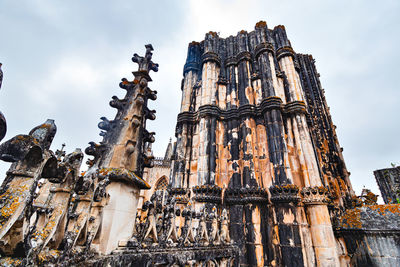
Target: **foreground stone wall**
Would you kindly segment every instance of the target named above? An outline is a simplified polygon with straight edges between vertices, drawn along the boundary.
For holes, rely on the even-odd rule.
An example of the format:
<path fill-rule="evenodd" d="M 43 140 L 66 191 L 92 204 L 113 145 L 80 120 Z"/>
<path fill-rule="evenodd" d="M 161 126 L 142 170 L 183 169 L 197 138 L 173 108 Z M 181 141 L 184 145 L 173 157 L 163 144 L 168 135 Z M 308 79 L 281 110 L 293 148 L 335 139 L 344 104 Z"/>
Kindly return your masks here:
<path fill-rule="evenodd" d="M 1 195 L 0 208 L 0 251 L 2 264 L 15 260 L 15 265 L 40 265 L 54 264 L 61 265 L 75 258 L 91 253 L 109 254 L 117 248 L 120 240 L 130 240 L 134 231 L 140 189 L 148 189 L 149 185 L 142 179 L 144 167 L 152 167 L 152 156 L 145 154 L 146 149 L 154 140 L 154 134 L 146 130 L 146 119 L 155 119 L 154 111 L 147 109 L 147 101 L 156 99 L 156 93 L 147 86 L 151 80 L 149 70 L 157 71 L 159 66 L 151 61 L 153 47 L 147 44 L 145 57 L 134 54 L 132 61 L 138 63 L 139 70 L 133 73 L 135 78 L 132 82 L 124 78 L 120 84 L 121 89 L 127 90 L 123 100 L 113 96 L 109 106 L 117 109 L 116 117 L 111 121 L 103 117 L 98 125 L 104 140 L 99 144 L 92 142 L 85 152 L 94 158 L 88 160 L 89 170 L 83 173 L 79 172 L 84 153 L 79 149 L 67 155 L 63 149 L 54 152 L 49 149 L 56 132 L 54 120 L 49 120 L 31 130 L 28 135 L 18 135 L 0 145 L 0 159 L 12 163 L 0 190 Z"/>
<path fill-rule="evenodd" d="M 400 266 L 400 204 L 391 204 L 389 205 L 370 205 L 348 210 L 344 213 L 340 219 L 336 234 L 344 238 L 345 242 L 352 266 Z"/>

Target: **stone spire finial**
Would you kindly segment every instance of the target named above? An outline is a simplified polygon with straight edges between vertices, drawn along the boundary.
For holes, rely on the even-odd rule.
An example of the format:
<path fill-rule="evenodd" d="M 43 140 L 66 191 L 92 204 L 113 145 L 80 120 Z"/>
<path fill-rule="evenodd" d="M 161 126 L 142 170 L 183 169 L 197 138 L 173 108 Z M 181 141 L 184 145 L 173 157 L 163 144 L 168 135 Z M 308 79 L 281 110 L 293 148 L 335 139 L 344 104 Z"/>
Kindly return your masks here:
<path fill-rule="evenodd" d="M 172 138 L 170 138 L 169 141 L 165 154 L 164 159 L 164 161 L 170 161 L 173 153 L 172 148 Z"/>
<path fill-rule="evenodd" d="M 132 61 L 136 63 L 138 63 L 139 66 L 138 71 L 148 73 L 152 70 L 157 73 L 159 65 L 158 64 L 151 61 L 152 57 L 152 51 L 154 50 L 151 44 L 148 44 L 144 46 L 146 47 L 146 52 L 144 57 L 142 57 L 135 53 L 132 58 Z"/>
<path fill-rule="evenodd" d="M 60 161 L 62 157 L 65 157 L 66 153 L 64 150 L 65 145 L 66 147 L 65 143 L 63 143 L 60 150 L 57 149 L 55 153 L 56 157 L 57 155 L 57 160 Z"/>

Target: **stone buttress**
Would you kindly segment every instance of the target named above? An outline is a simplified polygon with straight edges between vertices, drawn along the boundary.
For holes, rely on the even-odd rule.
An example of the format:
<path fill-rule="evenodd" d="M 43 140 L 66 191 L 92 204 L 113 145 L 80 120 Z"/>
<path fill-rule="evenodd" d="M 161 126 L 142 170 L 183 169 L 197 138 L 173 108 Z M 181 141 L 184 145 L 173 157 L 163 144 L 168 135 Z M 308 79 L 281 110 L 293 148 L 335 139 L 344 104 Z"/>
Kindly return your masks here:
<path fill-rule="evenodd" d="M 104 140 L 99 144 L 90 143 L 91 146 L 86 149 L 86 153 L 95 157 L 88 172 L 96 170 L 100 176 L 104 178 L 105 193 L 109 199 L 102 212 L 102 217 L 98 241 L 99 251 L 103 253 L 108 254 L 118 246 L 118 242 L 127 240 L 132 236 L 133 232 L 140 189 L 149 189 L 148 185 L 143 179 L 143 168 L 152 167 L 153 156 L 146 154 L 147 147 L 155 141 L 155 133 L 146 131 L 146 119 L 155 120 L 155 110 L 149 110 L 147 103 L 149 99 L 155 100 L 157 92 L 150 89 L 147 83 L 152 81 L 149 75 L 150 70 L 158 71 L 158 64 L 151 62 L 153 45 L 146 45 L 146 53 L 144 57 L 134 54 L 132 61 L 139 65 L 138 71 L 133 72 L 134 80 L 129 81 L 123 77 L 120 87 L 126 91 L 125 97 L 119 100 L 115 95 L 110 102 L 110 106 L 117 109 L 117 114 L 113 120 L 102 117 L 98 127 L 102 130 L 100 134 Z"/>
<path fill-rule="evenodd" d="M 122 100 L 113 95 L 110 105 L 118 110 L 116 116 L 112 121 L 103 117 L 98 125 L 104 140 L 98 144 L 91 142 L 85 152 L 95 158 L 88 160 L 89 168 L 86 172 L 80 173 L 80 167 L 84 156 L 79 148 L 67 155 L 63 149 L 54 152 L 49 149 L 56 132 L 56 127 L 53 120 L 49 120 L 31 130 L 28 135 L 18 135 L 0 145 L 0 160 L 13 162 L 0 189 L 1 198 L 0 209 L 0 252 L 3 257 L 0 264 L 16 266 L 56 264 L 57 266 L 68 265 L 72 262 L 84 259 L 87 255 L 100 254 L 109 254 L 118 247 L 120 241 L 129 240 L 134 232 L 136 213 L 140 189 L 150 188 L 142 178 L 143 168 L 152 166 L 152 156 L 145 154 L 146 149 L 154 140 L 154 134 L 145 129 L 147 119 L 155 119 L 155 111 L 147 108 L 148 99 L 156 100 L 156 91 L 151 90 L 147 85 L 151 80 L 149 70 L 157 71 L 159 66 L 151 61 L 153 47 L 147 44 L 145 57 L 134 54 L 132 61 L 138 63 L 140 69 L 133 73 L 135 77 L 133 81 L 123 79 L 119 86 L 127 92 Z"/>

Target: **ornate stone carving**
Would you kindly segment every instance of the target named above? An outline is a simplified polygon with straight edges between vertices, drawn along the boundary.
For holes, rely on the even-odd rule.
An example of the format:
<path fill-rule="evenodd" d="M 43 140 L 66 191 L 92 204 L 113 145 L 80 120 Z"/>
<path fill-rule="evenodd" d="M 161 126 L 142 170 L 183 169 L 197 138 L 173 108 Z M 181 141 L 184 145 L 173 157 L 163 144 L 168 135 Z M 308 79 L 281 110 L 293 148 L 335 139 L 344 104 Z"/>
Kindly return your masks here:
<path fill-rule="evenodd" d="M 276 203 L 288 203 L 293 202 L 291 203 L 296 203 L 300 200 L 299 193 L 299 189 L 296 185 L 288 184 L 286 185 L 279 185 L 271 186 L 269 190 L 270 194 L 270 198 L 271 202 Z"/>
<path fill-rule="evenodd" d="M 197 201 L 198 202 L 200 202 L 221 203 L 221 193 L 222 189 L 219 187 L 215 185 L 203 185 L 199 186 L 196 186 L 192 188 L 192 190 L 194 194 L 193 199 Z"/>
<path fill-rule="evenodd" d="M 317 205 L 324 204 L 324 205 L 328 204 L 328 189 L 322 186 L 316 186 L 312 187 L 304 187 L 301 191 L 301 193 L 304 204 L 311 205 Z"/>
<path fill-rule="evenodd" d="M 290 56 L 294 58 L 295 54 L 294 50 L 289 46 L 286 46 L 279 48 L 276 53 L 277 57 L 278 61 L 279 60 L 283 57 Z"/>
<path fill-rule="evenodd" d="M 171 196 L 174 196 L 176 203 L 181 204 L 187 204 L 189 201 L 190 195 L 189 197 L 190 192 L 191 191 L 186 188 L 171 188 L 170 191 Z"/>
<path fill-rule="evenodd" d="M 219 65 L 221 65 L 221 60 L 218 55 L 219 54 L 217 54 L 213 52 L 207 52 L 202 55 L 202 64 L 203 64 L 210 61 L 216 62 Z"/>
<path fill-rule="evenodd" d="M 250 203 L 256 203 L 267 202 L 268 199 L 267 192 L 265 189 L 257 187 L 245 187 L 247 188 L 230 189 L 228 188 L 225 192 L 225 197 L 224 202 L 225 202 L 229 205 L 244 205 Z"/>
<path fill-rule="evenodd" d="M 221 210 L 221 215 L 219 218 L 217 207 L 213 206 L 211 209 L 204 207 L 197 213 L 190 202 L 185 205 L 182 211 L 177 207 L 175 196 L 168 191 L 157 191 L 152 195 L 151 200 L 144 203 L 141 215 L 138 216 L 136 220 L 135 234 L 124 246 L 138 251 L 144 249 L 154 249 L 179 247 L 184 251 L 186 247 L 191 249 L 220 247 L 226 245 L 231 245 L 229 233 L 229 219 L 227 210 Z M 179 192 L 185 190 L 175 190 Z"/>
<path fill-rule="evenodd" d="M 156 63 L 154 63 L 151 61 L 152 57 L 152 51 L 154 50 L 151 44 L 147 44 L 146 46 L 145 44 L 146 52 L 144 57 L 142 57 L 135 53 L 132 58 L 132 61 L 138 64 L 138 71 L 148 73 L 152 70 L 157 73 L 159 65 Z"/>

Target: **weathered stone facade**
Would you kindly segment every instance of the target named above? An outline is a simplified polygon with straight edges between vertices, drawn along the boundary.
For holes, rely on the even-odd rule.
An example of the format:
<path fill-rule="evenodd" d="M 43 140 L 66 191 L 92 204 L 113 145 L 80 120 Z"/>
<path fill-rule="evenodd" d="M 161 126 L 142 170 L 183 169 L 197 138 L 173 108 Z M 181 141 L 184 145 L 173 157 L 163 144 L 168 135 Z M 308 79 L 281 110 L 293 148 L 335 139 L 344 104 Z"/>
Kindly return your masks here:
<path fill-rule="evenodd" d="M 353 192 L 345 164 L 313 58 L 309 55 L 295 53 L 282 25 L 269 30 L 265 22 L 260 21 L 251 32 L 241 31 L 235 36 L 221 38 L 214 32 L 207 33 L 204 41 L 190 43 L 183 73 L 181 110 L 177 119 L 175 144 L 169 143 L 164 158 L 154 158 L 151 148 L 155 133 L 146 130 L 146 119 L 155 120 L 155 111 L 147 108 L 147 101 L 156 99 L 156 92 L 148 88 L 150 70 L 158 71 L 158 65 L 152 62 L 152 46 L 147 44 L 145 57 L 134 54 L 132 61 L 139 65 L 132 82 L 123 78 L 119 86 L 127 92 L 123 99 L 113 96 L 109 106 L 117 109 L 117 116 L 112 120 L 102 117 L 98 126 L 104 139 L 98 144 L 91 142 L 85 153 L 93 157 L 86 172 L 80 173 L 83 153 L 78 149 L 67 155 L 63 149 L 52 152 L 50 146 L 57 129 L 52 119 L 36 127 L 27 135 L 18 135 L 0 145 L 0 159 L 13 163 L 0 189 L 0 264 L 6 266 L 291 266 L 367 266 L 400 265 L 399 226 L 399 204 L 376 205 L 376 197 L 371 193 L 358 198 Z"/>
<path fill-rule="evenodd" d="M 364 248 L 382 246 L 386 239 L 395 251 L 399 249 L 395 242 L 398 238 L 397 226 L 390 230 L 392 237 L 383 237 L 374 243 L 368 236 L 371 227 L 363 224 L 357 230 L 346 228 L 338 223 L 360 205 L 371 205 L 368 201 L 362 202 L 354 194 L 330 113 L 312 56 L 295 53 L 282 25 L 269 30 L 265 22 L 258 22 L 253 32 L 240 31 L 236 36 L 221 39 L 216 32 L 207 33 L 205 40 L 189 44 L 187 60 L 183 71 L 181 112 L 178 116 L 176 131 L 177 141 L 171 175 L 171 186 L 176 191 L 188 190 L 195 202 L 196 208 L 206 207 L 212 203 L 218 203 L 229 210 L 231 237 L 242 252 L 238 263 L 243 266 L 362 266 L 366 263 L 374 265 L 383 265 L 387 263 L 400 263 L 397 253 L 386 254 L 384 249 L 379 250 L 379 257 Z M 371 213 L 368 208 L 365 213 L 371 220 L 390 223 L 391 219 Z M 388 230 L 384 223 L 373 230 L 381 234 Z M 359 260 L 357 253 L 361 253 L 365 259 L 371 256 L 372 261 Z M 357 243 L 351 243 L 361 232 L 362 239 Z M 347 250 L 346 245 L 351 247 L 351 254 Z M 360 222 L 363 218 L 355 218 Z"/>
<path fill-rule="evenodd" d="M 171 176 L 171 187 L 176 188 L 189 188 L 197 196 L 197 187 L 212 188 L 219 188 L 214 194 L 219 198 L 218 202 L 229 208 L 232 237 L 242 252 L 240 261 L 242 265 L 309 266 L 339 266 L 339 256 L 330 217 L 336 212 L 344 209 L 347 202 L 354 196 L 329 112 L 312 57 L 294 53 L 283 26 L 277 26 L 271 31 L 264 22 L 259 22 L 253 32 L 240 31 L 237 36 L 221 38 L 214 32 L 207 33 L 204 41 L 190 43 L 182 84 L 182 103 L 176 130 L 177 141 L 175 159 Z M 198 203 L 216 201 L 198 197 Z"/>
<path fill-rule="evenodd" d="M 188 200 L 183 207 L 182 202 L 167 191 L 172 153 L 171 142 L 163 159 L 154 158 L 151 149 L 155 133 L 146 130 L 146 119 L 155 120 L 155 111 L 147 108 L 147 100 L 156 100 L 157 93 L 148 87 L 150 70 L 157 71 L 159 66 L 151 61 L 153 47 L 147 44 L 145 57 L 134 54 L 132 61 L 139 64 L 139 70 L 134 72 L 134 81 L 123 79 L 119 86 L 127 92 L 122 100 L 113 95 L 110 106 L 118 110 L 113 121 L 103 117 L 98 125 L 103 141 L 98 144 L 91 142 L 85 153 L 94 157 L 88 160 L 89 170 L 79 173 L 84 154 L 78 149 L 67 155 L 63 149 L 52 152 L 50 146 L 56 132 L 55 120 L 49 120 L 31 130 L 28 135 L 19 135 L 0 145 L 0 159 L 13 163 L 0 189 L 1 198 L 0 205 L 0 265 L 5 266 L 154 266 L 188 265 L 195 266 L 231 266 L 239 256 L 239 250 L 230 240 L 228 215 L 225 209 L 218 209 L 195 211 Z M 140 190 L 151 188 L 145 179 L 154 186 L 147 194 Z"/>

